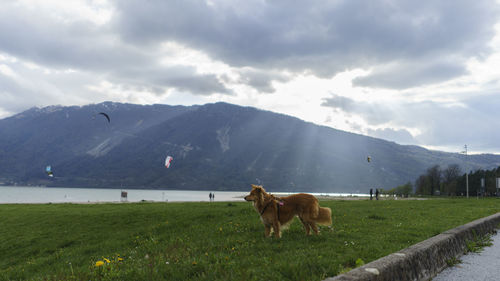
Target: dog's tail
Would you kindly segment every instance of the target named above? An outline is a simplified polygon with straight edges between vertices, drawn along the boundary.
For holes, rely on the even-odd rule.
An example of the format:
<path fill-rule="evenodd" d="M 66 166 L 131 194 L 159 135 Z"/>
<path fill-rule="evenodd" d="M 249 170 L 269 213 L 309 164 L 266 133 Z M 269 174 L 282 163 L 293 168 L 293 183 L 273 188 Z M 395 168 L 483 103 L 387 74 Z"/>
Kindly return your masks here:
<path fill-rule="evenodd" d="M 317 217 L 315 221 L 316 221 L 316 223 L 323 225 L 330 225 L 332 224 L 331 213 L 331 209 L 327 207 L 319 207 L 319 212 Z"/>

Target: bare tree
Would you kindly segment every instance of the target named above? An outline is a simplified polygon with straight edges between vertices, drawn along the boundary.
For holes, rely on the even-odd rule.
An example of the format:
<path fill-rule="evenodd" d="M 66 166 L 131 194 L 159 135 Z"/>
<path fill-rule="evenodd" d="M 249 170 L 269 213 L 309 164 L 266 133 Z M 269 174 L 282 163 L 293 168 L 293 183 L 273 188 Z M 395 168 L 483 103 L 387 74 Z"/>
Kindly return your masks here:
<path fill-rule="evenodd" d="M 433 196 L 436 190 L 440 190 L 441 181 L 441 177 L 442 173 L 439 165 L 435 165 L 427 170 L 427 176 L 429 179 L 431 196 L 432 194 Z"/>
<path fill-rule="evenodd" d="M 460 176 L 461 170 L 458 164 L 450 164 L 443 172 L 443 187 L 445 192 L 449 195 L 455 195 L 457 191 L 458 181 Z"/>
<path fill-rule="evenodd" d="M 425 195 L 429 195 L 430 193 L 430 185 L 429 178 L 425 175 L 421 175 L 416 181 L 415 185 L 416 187 L 416 194 Z"/>

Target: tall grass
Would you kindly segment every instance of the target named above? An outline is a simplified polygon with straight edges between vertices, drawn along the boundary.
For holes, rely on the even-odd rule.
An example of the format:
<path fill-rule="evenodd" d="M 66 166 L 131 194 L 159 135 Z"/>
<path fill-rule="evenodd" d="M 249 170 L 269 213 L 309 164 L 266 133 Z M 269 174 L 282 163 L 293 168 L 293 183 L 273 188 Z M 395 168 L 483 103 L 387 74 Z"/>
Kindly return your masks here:
<path fill-rule="evenodd" d="M 500 211 L 500 200 L 438 199 L 434 200 L 376 201 L 363 200 L 355 201 L 322 201 L 320 205 L 332 208 L 334 227 L 321 227 L 321 235 L 307 237 L 300 223 L 296 220 L 283 234 L 282 239 L 264 238 L 264 228 L 250 203 L 148 203 L 126 204 L 88 204 L 0 205 L 0 280 L 250 280 L 319 280 L 337 274 L 404 248 L 454 227 Z"/>

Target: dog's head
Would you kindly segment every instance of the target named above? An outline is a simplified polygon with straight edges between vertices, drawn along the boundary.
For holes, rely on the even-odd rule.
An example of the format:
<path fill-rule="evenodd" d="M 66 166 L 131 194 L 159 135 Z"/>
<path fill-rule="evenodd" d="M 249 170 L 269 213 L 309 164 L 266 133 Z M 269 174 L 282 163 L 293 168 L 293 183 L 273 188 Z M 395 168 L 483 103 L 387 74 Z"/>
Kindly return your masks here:
<path fill-rule="evenodd" d="M 262 186 L 252 184 L 252 190 L 251 190 L 249 195 L 248 195 L 243 198 L 247 201 L 254 201 L 254 202 L 258 201 L 262 201 L 264 200 L 265 190 Z"/>

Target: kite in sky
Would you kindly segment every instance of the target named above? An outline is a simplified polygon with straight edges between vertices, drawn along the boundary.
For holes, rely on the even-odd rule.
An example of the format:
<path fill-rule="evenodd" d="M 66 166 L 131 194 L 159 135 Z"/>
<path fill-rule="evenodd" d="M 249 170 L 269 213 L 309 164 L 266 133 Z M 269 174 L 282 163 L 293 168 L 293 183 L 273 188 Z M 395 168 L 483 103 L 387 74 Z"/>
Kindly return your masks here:
<path fill-rule="evenodd" d="M 102 115 L 108 120 L 108 123 L 110 123 L 110 119 L 109 115 L 103 112 L 98 113 Z"/>
<path fill-rule="evenodd" d="M 165 162 L 165 167 L 168 168 L 169 168 L 173 159 L 173 157 L 169 156 L 167 156 Z"/>
<path fill-rule="evenodd" d="M 52 170 L 51 172 L 51 167 L 49 164 L 46 168 L 46 172 L 49 177 L 53 177 L 54 176 Z"/>

